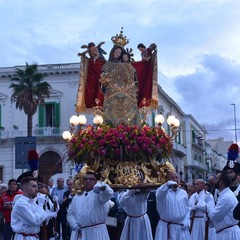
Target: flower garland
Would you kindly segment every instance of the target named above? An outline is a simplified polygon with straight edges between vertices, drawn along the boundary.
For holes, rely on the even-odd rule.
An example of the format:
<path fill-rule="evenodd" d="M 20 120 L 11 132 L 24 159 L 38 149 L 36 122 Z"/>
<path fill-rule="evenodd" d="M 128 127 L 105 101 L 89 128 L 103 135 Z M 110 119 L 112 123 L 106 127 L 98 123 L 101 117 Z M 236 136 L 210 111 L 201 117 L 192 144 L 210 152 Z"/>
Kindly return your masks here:
<path fill-rule="evenodd" d="M 69 160 L 70 160 L 78 164 L 89 161 L 97 156 L 104 160 L 105 159 L 117 161 L 147 161 L 149 158 L 166 159 L 170 157 L 172 150 L 172 138 L 168 135 L 159 127 L 153 127 L 145 126 L 141 128 L 137 126 L 120 125 L 115 127 L 111 127 L 107 125 L 103 125 L 97 128 L 89 125 L 85 129 L 81 129 L 77 131 L 68 143 L 68 150 Z"/>

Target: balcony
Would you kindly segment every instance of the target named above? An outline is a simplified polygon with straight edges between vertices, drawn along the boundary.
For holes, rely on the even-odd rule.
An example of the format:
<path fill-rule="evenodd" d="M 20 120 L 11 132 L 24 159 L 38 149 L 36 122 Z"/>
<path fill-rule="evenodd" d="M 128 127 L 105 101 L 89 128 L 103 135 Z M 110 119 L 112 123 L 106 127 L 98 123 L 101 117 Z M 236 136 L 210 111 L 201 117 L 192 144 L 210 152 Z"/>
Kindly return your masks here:
<path fill-rule="evenodd" d="M 37 128 L 34 128 L 33 131 L 33 136 L 40 137 L 44 137 L 44 136 L 48 137 L 60 136 L 62 135 L 62 133 L 65 129 L 58 128 L 52 127 L 41 127 Z M 0 139 L 6 139 L 18 137 L 22 137 L 27 136 L 27 131 L 23 130 L 0 130 Z"/>
<path fill-rule="evenodd" d="M 185 166 L 190 167 L 197 169 L 203 170 L 207 171 L 208 170 L 207 165 L 196 160 L 193 160 L 192 158 L 191 162 L 186 164 Z"/>

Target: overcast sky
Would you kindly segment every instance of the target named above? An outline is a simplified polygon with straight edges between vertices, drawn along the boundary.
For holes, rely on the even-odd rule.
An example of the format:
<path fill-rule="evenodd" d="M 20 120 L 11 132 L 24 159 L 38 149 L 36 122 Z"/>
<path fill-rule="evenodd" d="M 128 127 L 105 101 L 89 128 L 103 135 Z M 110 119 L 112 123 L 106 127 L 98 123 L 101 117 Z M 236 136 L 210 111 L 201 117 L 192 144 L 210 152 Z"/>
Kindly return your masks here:
<path fill-rule="evenodd" d="M 222 137 L 226 140 L 235 140 L 234 121 L 234 106 L 229 104 L 234 103 L 236 107 L 237 130 L 240 124 L 240 5 L 240 1 L 236 0 L 92 0 L 33 0 L 29 1 L 17 0 L 12 1 L 6 0 L 0 0 L 0 67 L 10 67 L 35 62 L 42 64 L 79 62 L 77 53 L 82 51 L 81 46 L 92 41 L 96 43 L 104 41 L 103 49 L 108 53 L 112 46 L 111 38 L 124 26 L 124 33 L 130 40 L 128 46 L 133 48 L 136 60 L 141 60 L 137 46 L 140 42 L 149 45 L 154 42 L 158 47 L 159 83 L 163 89 L 182 109 L 185 113 L 190 114 L 208 130 L 207 138 Z M 238 129 L 237 136 L 240 141 L 240 133 Z"/>

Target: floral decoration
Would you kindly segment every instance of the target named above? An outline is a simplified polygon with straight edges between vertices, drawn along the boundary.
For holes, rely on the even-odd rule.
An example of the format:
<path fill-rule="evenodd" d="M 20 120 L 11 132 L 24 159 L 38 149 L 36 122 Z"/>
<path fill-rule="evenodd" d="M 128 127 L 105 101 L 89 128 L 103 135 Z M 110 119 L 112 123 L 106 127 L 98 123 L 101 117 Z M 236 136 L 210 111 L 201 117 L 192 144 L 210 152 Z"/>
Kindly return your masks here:
<path fill-rule="evenodd" d="M 100 127 L 95 127 L 90 125 L 85 128 L 81 129 L 74 133 L 71 139 L 68 143 L 68 152 L 69 160 L 73 161 L 78 164 L 89 161 L 96 156 L 103 160 L 126 161 L 146 161 L 150 158 L 161 159 L 166 159 L 171 156 L 172 148 L 172 138 L 159 127 L 155 127 L 145 126 L 141 128 L 137 126 L 120 125 L 115 127 L 111 127 L 107 125 L 103 125 Z"/>

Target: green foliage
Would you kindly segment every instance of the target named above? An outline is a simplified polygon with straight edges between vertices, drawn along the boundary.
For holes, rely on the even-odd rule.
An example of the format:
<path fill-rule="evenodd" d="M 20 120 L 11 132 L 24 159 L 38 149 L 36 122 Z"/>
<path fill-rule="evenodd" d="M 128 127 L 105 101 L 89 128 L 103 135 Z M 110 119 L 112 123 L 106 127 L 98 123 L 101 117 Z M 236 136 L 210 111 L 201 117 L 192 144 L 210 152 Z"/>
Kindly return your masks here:
<path fill-rule="evenodd" d="M 32 116 L 36 113 L 38 105 L 41 103 L 44 103 L 45 98 L 49 98 L 51 87 L 49 83 L 43 81 L 47 74 L 39 73 L 37 64 L 30 64 L 26 63 L 26 68 L 23 70 L 18 68 L 16 71 L 16 75 L 11 79 L 11 83 L 9 87 L 13 89 L 13 93 L 11 97 L 11 101 L 15 103 L 16 108 L 20 110 L 24 110 L 25 113 L 28 117 L 28 136 L 32 136 Z"/>

